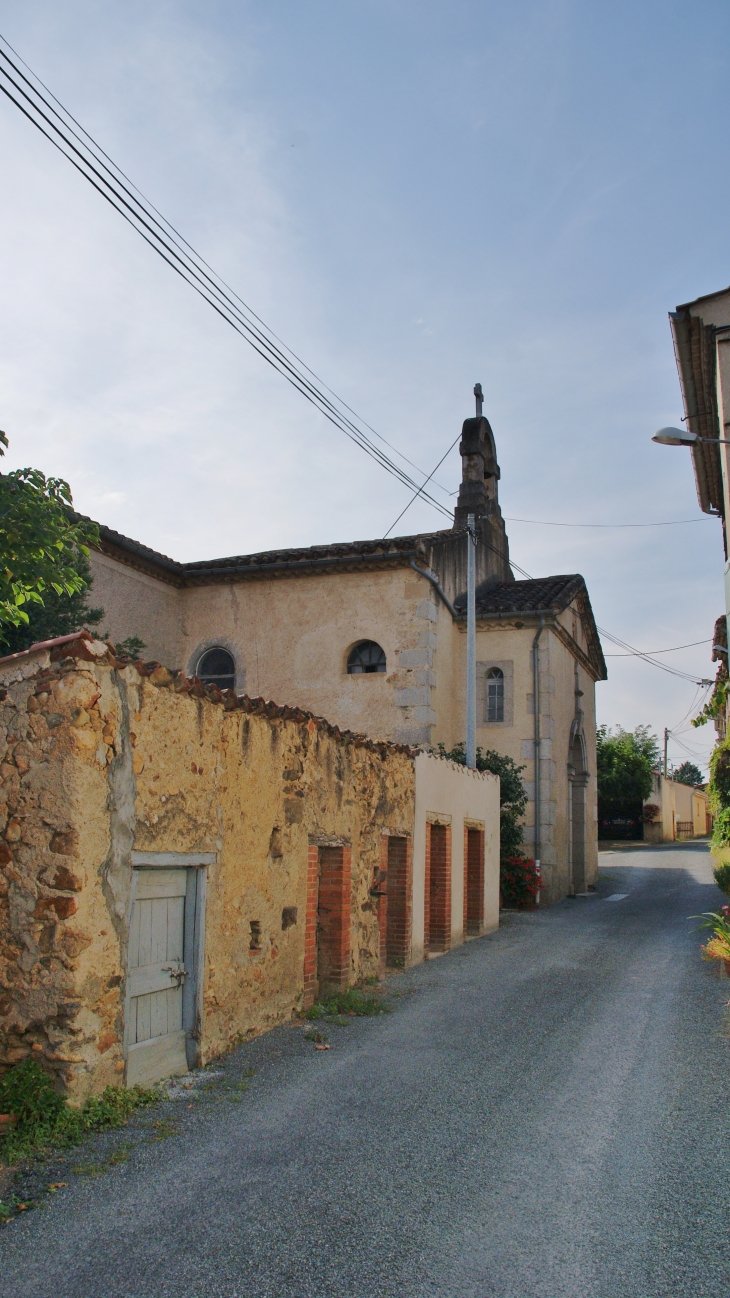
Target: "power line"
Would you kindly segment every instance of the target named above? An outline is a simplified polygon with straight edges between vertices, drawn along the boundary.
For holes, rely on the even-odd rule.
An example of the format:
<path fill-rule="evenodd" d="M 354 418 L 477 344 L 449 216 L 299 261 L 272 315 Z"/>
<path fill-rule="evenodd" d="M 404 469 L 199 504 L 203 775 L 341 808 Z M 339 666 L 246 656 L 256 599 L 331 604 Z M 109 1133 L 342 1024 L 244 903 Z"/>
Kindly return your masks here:
<path fill-rule="evenodd" d="M 653 654 L 661 654 L 673 652 L 700 645 L 711 643 L 710 638 L 699 642 L 693 642 L 690 644 L 652 651 L 641 651 L 642 653 Z M 629 657 L 634 655 L 626 653 L 627 654 L 606 654 L 603 656 Z"/>
<path fill-rule="evenodd" d="M 517 518 L 505 516 L 505 521 L 533 524 L 544 526 L 571 528 L 607 528 L 612 529 L 633 528 L 648 528 L 670 526 L 708 521 L 710 516 L 704 515 L 697 518 L 686 520 L 674 520 L 646 523 L 573 523 Z"/>
<path fill-rule="evenodd" d="M 422 487 L 418 489 L 395 520 L 387 530 L 384 535 L 386 538 L 404 515 L 432 478 L 455 445 L 460 439 L 461 433 L 454 440 L 432 471 L 425 480 Z"/>
<path fill-rule="evenodd" d="M 0 90 L 172 269 L 194 289 L 254 350 L 334 425 L 384 469 L 449 519 L 452 513 L 424 489 L 368 437 L 359 424 L 369 427 L 328 387 L 332 400 L 317 385 L 316 377 L 236 293 L 232 295 L 224 281 L 159 212 L 147 200 L 105 152 L 49 90 L 46 97 L 0 47 Z M 26 63 L 24 65 L 35 81 L 46 89 Z M 13 48 L 1 37 L 8 50 Z"/>

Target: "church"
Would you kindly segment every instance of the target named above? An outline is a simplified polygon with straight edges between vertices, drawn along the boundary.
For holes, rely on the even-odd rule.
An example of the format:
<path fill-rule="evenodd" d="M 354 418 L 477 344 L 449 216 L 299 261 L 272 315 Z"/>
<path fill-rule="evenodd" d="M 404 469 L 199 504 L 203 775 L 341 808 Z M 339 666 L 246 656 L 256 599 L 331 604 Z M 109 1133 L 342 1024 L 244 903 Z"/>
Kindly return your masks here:
<path fill-rule="evenodd" d="M 145 656 L 234 691 L 310 710 L 342 729 L 423 748 L 452 747 L 465 738 L 467 516 L 475 515 L 477 535 L 477 745 L 511 757 L 522 767 L 528 798 L 524 849 L 541 863 L 543 903 L 586 892 L 597 878 L 597 804 L 595 738 L 595 682 L 606 678 L 606 668 L 584 579 L 577 573 L 516 581 L 510 567 L 508 541 L 498 499 L 499 470 L 492 427 L 482 414 L 464 421 L 461 440 L 462 478 L 452 528 L 425 534 L 325 545 L 182 563 L 100 525 L 100 548 L 91 555 L 94 601 L 104 606 L 109 634 L 115 643 L 136 635 L 145 643 Z"/>

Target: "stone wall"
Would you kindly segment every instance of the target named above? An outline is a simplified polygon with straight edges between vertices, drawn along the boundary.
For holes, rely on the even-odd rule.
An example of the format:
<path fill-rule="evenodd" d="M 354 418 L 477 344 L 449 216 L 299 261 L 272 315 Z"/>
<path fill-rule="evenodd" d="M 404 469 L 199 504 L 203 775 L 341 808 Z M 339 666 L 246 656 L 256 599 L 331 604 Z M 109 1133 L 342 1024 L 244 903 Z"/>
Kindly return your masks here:
<path fill-rule="evenodd" d="M 236 1042 L 278 1023 L 302 1006 L 308 853 L 312 847 L 346 845 L 352 862 L 349 982 L 378 971 L 380 958 L 378 901 L 370 892 L 381 861 L 384 835 L 413 836 L 414 762 L 410 750 L 348 734 L 304 712 L 219 692 L 159 666 L 118 662 L 106 645 L 83 635 L 0 662 L 2 766 L 0 770 L 0 1069 L 34 1054 L 74 1098 L 124 1080 L 124 1000 L 133 852 L 204 853 L 209 859 L 199 1058 L 203 1063 Z"/>

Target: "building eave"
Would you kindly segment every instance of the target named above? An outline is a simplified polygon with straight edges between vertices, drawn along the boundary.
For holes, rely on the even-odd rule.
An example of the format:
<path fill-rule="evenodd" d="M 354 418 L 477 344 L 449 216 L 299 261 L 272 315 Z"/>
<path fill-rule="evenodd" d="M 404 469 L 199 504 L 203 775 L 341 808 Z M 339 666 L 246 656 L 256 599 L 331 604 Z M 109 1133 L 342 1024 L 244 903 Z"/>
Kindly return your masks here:
<path fill-rule="evenodd" d="M 681 307 L 669 316 L 687 428 L 699 436 L 714 439 L 719 439 L 719 420 L 717 407 L 716 386 L 715 331 L 713 325 L 705 325 L 700 317 L 691 313 L 689 307 Z M 698 501 L 703 512 L 725 518 L 720 448 L 705 442 L 691 448 Z"/>

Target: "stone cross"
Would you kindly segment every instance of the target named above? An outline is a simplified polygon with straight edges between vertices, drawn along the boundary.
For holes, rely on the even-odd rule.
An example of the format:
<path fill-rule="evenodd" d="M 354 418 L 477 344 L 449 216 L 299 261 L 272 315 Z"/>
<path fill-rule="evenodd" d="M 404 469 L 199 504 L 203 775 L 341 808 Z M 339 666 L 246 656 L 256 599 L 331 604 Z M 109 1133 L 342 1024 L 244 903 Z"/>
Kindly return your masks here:
<path fill-rule="evenodd" d="M 483 412 L 483 395 L 481 383 L 476 383 L 474 387 L 474 394 L 476 401 L 476 413 L 477 417 L 481 417 Z"/>

